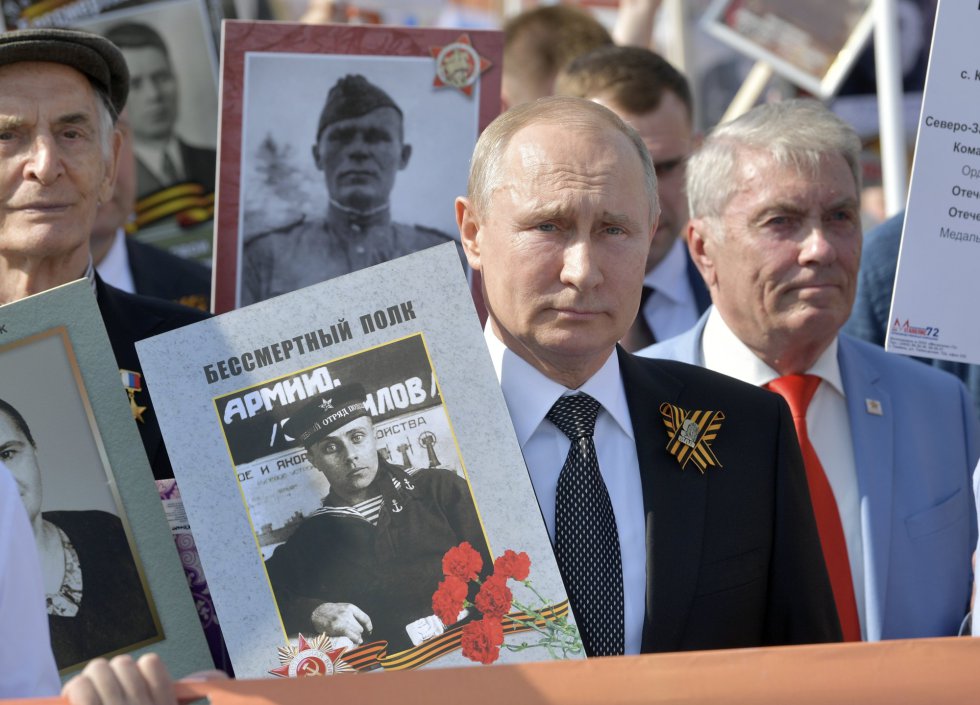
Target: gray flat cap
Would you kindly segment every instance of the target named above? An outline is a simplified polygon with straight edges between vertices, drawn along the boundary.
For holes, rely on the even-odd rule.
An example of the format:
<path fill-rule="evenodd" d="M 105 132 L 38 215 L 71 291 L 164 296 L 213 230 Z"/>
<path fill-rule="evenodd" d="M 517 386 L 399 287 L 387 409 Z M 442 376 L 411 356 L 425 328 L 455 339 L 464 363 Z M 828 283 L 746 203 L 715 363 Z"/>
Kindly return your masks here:
<path fill-rule="evenodd" d="M 88 77 L 98 91 L 107 97 L 117 117 L 125 105 L 129 89 L 129 71 L 121 51 L 110 41 L 99 35 L 74 30 L 46 28 L 17 30 L 0 34 L 0 65 L 33 61 L 60 63 L 72 67 Z"/>

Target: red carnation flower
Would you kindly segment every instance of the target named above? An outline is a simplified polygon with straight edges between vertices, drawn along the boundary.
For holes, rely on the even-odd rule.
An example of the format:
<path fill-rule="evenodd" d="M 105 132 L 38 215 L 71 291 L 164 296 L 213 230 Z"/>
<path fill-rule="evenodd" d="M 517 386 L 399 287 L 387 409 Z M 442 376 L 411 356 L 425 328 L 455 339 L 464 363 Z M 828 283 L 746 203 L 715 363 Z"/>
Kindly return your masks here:
<path fill-rule="evenodd" d="M 464 600 L 467 594 L 467 584 L 454 576 L 447 576 L 439 585 L 437 591 L 433 594 L 432 601 L 433 613 L 447 626 L 455 623 L 462 608 Z"/>
<path fill-rule="evenodd" d="M 508 549 L 494 561 L 494 574 L 519 581 L 523 581 L 527 579 L 529 574 L 531 562 L 529 556 L 524 552 L 517 553 Z"/>
<path fill-rule="evenodd" d="M 478 575 L 483 566 L 483 560 L 479 553 L 467 542 L 463 542 L 457 546 L 448 550 L 444 556 L 442 564 L 445 576 L 453 576 L 465 582 L 475 579 Z"/>
<path fill-rule="evenodd" d="M 486 618 L 493 618 L 498 620 L 510 611 L 513 598 L 511 590 L 507 587 L 505 576 L 495 575 L 486 580 L 482 585 L 474 601 L 475 605 Z"/>
<path fill-rule="evenodd" d="M 502 625 L 499 620 L 485 618 L 468 623 L 463 626 L 461 637 L 462 652 L 465 658 L 487 665 L 494 663 L 499 657 L 500 647 L 503 643 L 504 637 Z"/>

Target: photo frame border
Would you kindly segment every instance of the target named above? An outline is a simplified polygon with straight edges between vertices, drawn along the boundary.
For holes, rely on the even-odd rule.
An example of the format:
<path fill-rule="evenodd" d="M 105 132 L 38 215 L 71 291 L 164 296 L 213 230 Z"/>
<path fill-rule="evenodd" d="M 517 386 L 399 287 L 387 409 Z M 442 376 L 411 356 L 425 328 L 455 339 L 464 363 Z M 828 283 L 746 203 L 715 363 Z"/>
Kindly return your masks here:
<path fill-rule="evenodd" d="M 478 135 L 499 113 L 503 35 L 501 31 L 388 26 L 310 25 L 298 23 L 229 20 L 223 23 L 222 35 L 218 147 L 218 172 L 216 184 L 215 241 L 213 251 L 213 280 L 212 307 L 214 312 L 221 313 L 237 308 L 241 266 L 241 172 L 246 55 L 250 53 L 343 54 L 362 56 L 399 56 L 429 58 L 433 61 L 433 74 L 435 78 L 435 60 L 431 54 L 431 46 L 455 43 L 465 34 L 478 54 L 489 59 L 491 64 L 480 76 L 480 103 L 477 109 Z M 379 53 L 370 40 L 373 36 L 394 34 L 412 38 L 412 44 L 399 53 Z"/>
<path fill-rule="evenodd" d="M 0 345 L 15 342 L 53 328 L 63 327 L 78 364 L 78 378 L 85 391 L 84 396 L 98 430 L 96 442 L 102 445 L 109 467 L 113 469 L 114 488 L 128 516 L 133 539 L 164 638 L 149 645 L 124 650 L 135 657 L 151 651 L 160 655 L 173 675 L 178 678 L 213 665 L 201 625 L 160 499 L 140 436 L 122 388 L 120 374 L 90 282 L 82 279 L 0 307 Z M 65 676 L 79 670 L 73 667 Z"/>

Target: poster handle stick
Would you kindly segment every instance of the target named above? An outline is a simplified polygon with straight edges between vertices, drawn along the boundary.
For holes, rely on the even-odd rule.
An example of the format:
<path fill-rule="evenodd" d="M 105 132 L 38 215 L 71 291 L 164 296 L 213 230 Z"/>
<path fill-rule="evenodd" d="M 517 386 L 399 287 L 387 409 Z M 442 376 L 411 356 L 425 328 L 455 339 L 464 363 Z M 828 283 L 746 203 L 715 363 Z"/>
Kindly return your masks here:
<path fill-rule="evenodd" d="M 907 191 L 907 165 L 902 101 L 903 97 L 901 64 L 898 41 L 898 26 L 897 3 L 893 0 L 874 0 L 874 40 L 879 123 L 879 136 L 882 164 L 882 184 L 884 191 L 886 216 L 894 215 L 904 207 Z"/>
<path fill-rule="evenodd" d="M 774 73 L 770 64 L 760 60 L 755 63 L 728 107 L 720 122 L 725 122 L 735 119 L 750 109 L 757 101 Z"/>

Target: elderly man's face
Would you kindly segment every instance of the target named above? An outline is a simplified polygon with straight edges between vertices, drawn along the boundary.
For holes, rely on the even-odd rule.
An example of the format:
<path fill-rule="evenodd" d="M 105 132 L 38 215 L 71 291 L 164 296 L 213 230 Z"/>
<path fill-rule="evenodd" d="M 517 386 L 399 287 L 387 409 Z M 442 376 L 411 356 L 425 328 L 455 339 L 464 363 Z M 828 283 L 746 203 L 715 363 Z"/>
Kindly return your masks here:
<path fill-rule="evenodd" d="M 313 444 L 308 450 L 310 462 L 325 475 L 330 484 L 330 493 L 335 494 L 350 504 L 355 504 L 370 498 L 369 486 L 373 483 L 378 471 L 378 457 L 375 440 L 373 423 L 369 417 L 361 416 L 337 429 L 324 438 Z"/>
<path fill-rule="evenodd" d="M 735 334 L 758 353 L 791 345 L 790 349 L 828 345 L 848 318 L 854 300 L 861 248 L 859 199 L 852 173 L 843 157 L 835 154 L 822 156 L 815 173 L 801 172 L 791 165 L 781 167 L 767 152 L 742 150 L 735 177 L 739 187 L 719 217 L 693 221 L 692 252 L 698 253 L 703 241 L 703 256 L 698 258 L 714 302 Z"/>
<path fill-rule="evenodd" d="M 0 410 L 0 459 L 11 472 L 31 521 L 41 512 L 41 480 L 35 450 L 26 437 L 8 415 Z"/>
<path fill-rule="evenodd" d="M 591 130 L 573 130 L 545 124 L 532 124 L 514 135 L 502 159 L 501 175 L 484 214 L 477 214 L 465 199 L 457 201 L 457 217 L 470 266 L 481 271 L 494 332 L 510 349 L 552 378 L 565 378 L 568 371 L 598 369 L 636 316 L 648 249 L 656 224 L 646 190 L 642 163 L 626 136 L 607 127 Z"/>
<path fill-rule="evenodd" d="M 108 200 L 112 192 L 118 142 L 106 157 L 100 141 L 99 99 L 89 82 L 82 74 L 64 65 L 45 62 L 21 62 L 0 67 L 0 252 L 9 257 L 53 257 L 87 245 L 98 202 Z"/>
<path fill-rule="evenodd" d="M 661 211 L 658 226 L 647 261 L 647 271 L 652 269 L 663 260 L 689 219 L 685 187 L 685 171 L 686 161 L 694 148 L 694 137 L 690 117 L 683 101 L 672 92 L 665 91 L 658 108 L 642 114 L 632 113 L 622 109 L 614 103 L 600 99 L 596 101 L 606 106 L 637 130 L 649 150 L 656 169 L 658 194 Z"/>
<path fill-rule="evenodd" d="M 411 146 L 403 145 L 401 136 L 402 118 L 394 108 L 382 107 L 361 116 L 338 121 L 325 128 L 313 150 L 316 167 L 324 172 L 328 192 L 333 199 L 348 207 L 364 210 L 388 204 L 397 172 L 407 166 L 411 153 Z"/>
<path fill-rule="evenodd" d="M 177 117 L 178 103 L 178 92 L 177 81 L 168 58 L 160 49 L 153 47 L 127 48 L 122 50 L 130 72 L 130 90 L 127 102 L 127 106 L 133 131 L 138 140 L 167 140 L 173 132 Z"/>

